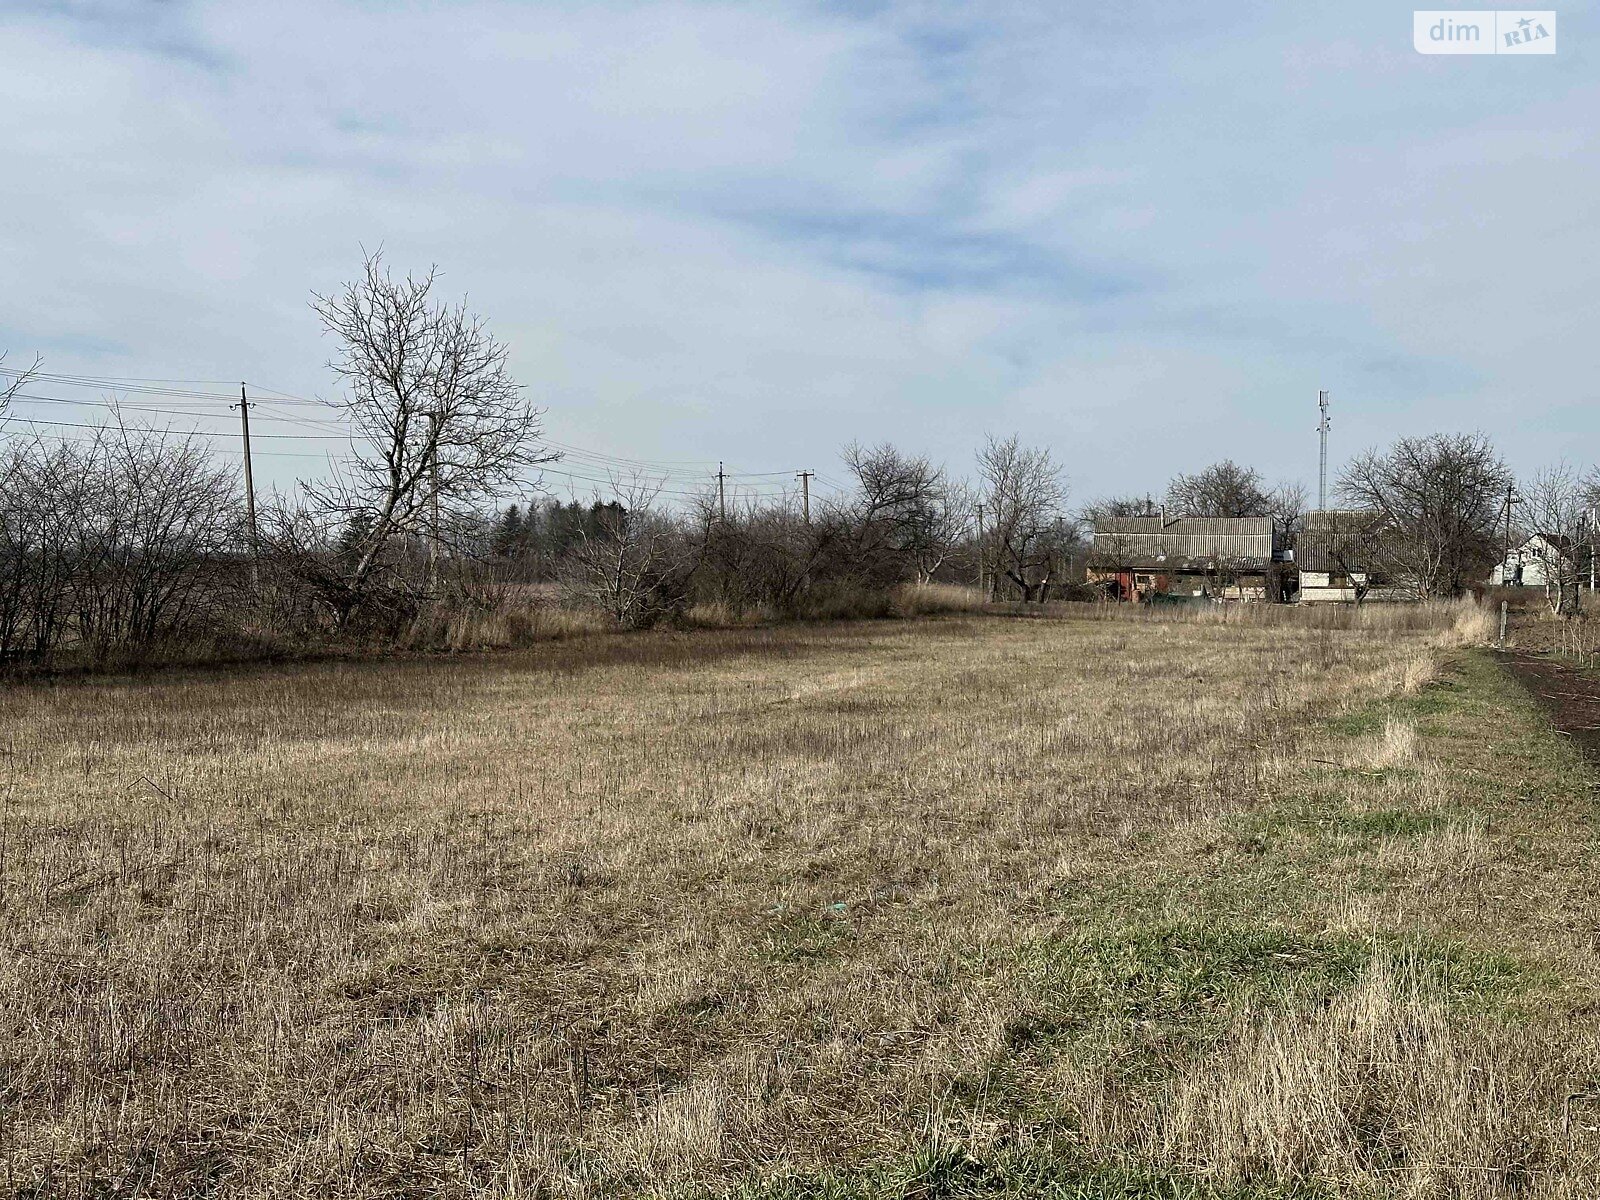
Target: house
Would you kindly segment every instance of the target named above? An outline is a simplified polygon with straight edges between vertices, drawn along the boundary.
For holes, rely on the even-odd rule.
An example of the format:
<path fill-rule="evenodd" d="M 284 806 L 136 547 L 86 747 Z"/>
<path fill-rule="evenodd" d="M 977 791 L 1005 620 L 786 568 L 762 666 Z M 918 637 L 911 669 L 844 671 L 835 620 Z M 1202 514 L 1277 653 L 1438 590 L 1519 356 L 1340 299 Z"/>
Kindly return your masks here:
<path fill-rule="evenodd" d="M 1593 548 L 1567 537 L 1548 533 L 1534 533 L 1509 551 L 1504 561 L 1496 565 L 1490 573 L 1490 586 L 1541 587 L 1557 583 L 1556 575 L 1565 575 L 1569 587 L 1574 574 L 1584 579 L 1590 574 Z"/>
<path fill-rule="evenodd" d="M 1103 518 L 1095 521 L 1087 577 L 1113 591 L 1118 599 L 1148 600 L 1155 596 L 1248 600 L 1281 599 L 1280 570 L 1274 566 L 1282 546 L 1272 517 L 1226 518 L 1168 517 L 1163 514 L 1139 517 Z"/>
<path fill-rule="evenodd" d="M 1298 603 L 1353 603 L 1361 601 L 1410 601 L 1418 598 L 1418 591 L 1386 573 L 1380 553 L 1386 521 L 1380 513 L 1366 510 L 1313 510 L 1306 515 L 1304 527 L 1298 538 L 1295 553 L 1298 570 Z"/>

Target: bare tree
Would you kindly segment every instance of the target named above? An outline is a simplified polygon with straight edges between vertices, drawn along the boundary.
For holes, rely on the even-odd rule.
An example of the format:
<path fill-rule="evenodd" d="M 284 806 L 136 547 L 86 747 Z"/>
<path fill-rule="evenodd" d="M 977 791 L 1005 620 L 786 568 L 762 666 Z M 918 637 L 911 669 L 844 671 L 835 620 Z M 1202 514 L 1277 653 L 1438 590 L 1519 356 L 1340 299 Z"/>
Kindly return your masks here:
<path fill-rule="evenodd" d="M 1273 487 L 1268 494 L 1269 515 L 1273 516 L 1286 539 L 1291 540 L 1301 532 L 1305 522 L 1308 498 L 1305 486 L 1295 482 L 1283 482 Z"/>
<path fill-rule="evenodd" d="M 1530 552 L 1543 574 L 1546 599 L 1553 614 L 1564 617 L 1576 615 L 1580 608 L 1580 588 L 1589 571 L 1588 555 L 1593 551 L 1587 543 L 1593 535 L 1589 497 L 1585 482 L 1571 466 L 1563 462 L 1538 473 L 1521 488 L 1523 498 L 1522 519 L 1530 535 Z"/>
<path fill-rule="evenodd" d="M 11 403 L 40 372 L 43 359 L 36 355 L 34 361 L 29 367 L 18 370 L 4 367 L 6 354 L 0 351 L 0 414 L 5 414 Z"/>
<path fill-rule="evenodd" d="M 940 489 L 928 507 L 925 521 L 915 547 L 917 580 L 921 583 L 930 583 L 949 557 L 970 538 L 973 531 L 976 502 L 971 486 L 964 481 L 944 478 Z"/>
<path fill-rule="evenodd" d="M 1054 462 L 1048 449 L 1025 448 L 1016 434 L 1001 440 L 990 435 L 978 456 L 978 473 L 984 487 L 984 504 L 990 516 L 984 535 L 984 554 L 997 578 L 1003 575 L 1018 589 L 1025 603 L 1046 598 L 1060 564 L 1060 518 L 1067 491 L 1060 467 Z"/>
<path fill-rule="evenodd" d="M 1265 487 L 1260 473 L 1252 468 L 1243 467 L 1230 460 L 1223 460 L 1193 475 L 1178 474 L 1168 485 L 1166 502 L 1171 515 L 1199 517 L 1260 517 L 1274 514 L 1273 497 Z"/>
<path fill-rule="evenodd" d="M 852 564 L 868 583 L 878 586 L 892 585 L 912 576 L 925 580 L 937 569 L 964 528 L 964 515 L 957 507 L 966 500 L 948 481 L 944 472 L 924 457 L 905 454 L 888 443 L 868 448 L 852 443 L 843 452 L 844 462 L 857 484 L 847 515 Z"/>
<path fill-rule="evenodd" d="M 615 476 L 610 480 L 614 501 L 599 507 L 594 529 L 580 528 L 577 542 L 569 552 L 568 570 L 564 578 L 569 593 L 606 613 L 625 628 L 643 628 L 678 611 L 684 605 L 691 555 L 682 530 L 654 507 L 664 484 L 636 475 L 625 479 Z"/>
<path fill-rule="evenodd" d="M 1099 497 L 1084 506 L 1079 513 L 1080 520 L 1092 529 L 1095 522 L 1116 518 L 1127 518 L 1152 515 L 1153 506 L 1149 497 L 1127 496 Z"/>
<path fill-rule="evenodd" d="M 1415 587 L 1419 596 L 1460 595 L 1495 558 L 1494 533 L 1511 475 L 1489 441 L 1480 434 L 1435 434 L 1424 437 L 1399 439 L 1388 452 L 1367 451 L 1343 471 L 1338 489 L 1346 504 L 1381 515 L 1384 523 L 1373 554 L 1391 576 Z"/>
<path fill-rule="evenodd" d="M 368 256 L 361 276 L 333 295 L 314 294 L 313 308 L 339 346 L 329 365 L 349 390 L 341 403 L 353 428 L 354 462 L 331 483 L 302 483 L 307 501 L 294 526 L 316 528 L 360 518 L 362 533 L 348 557 L 337 565 L 350 603 L 337 610 L 341 623 L 362 600 L 386 550 L 397 541 L 426 536 L 436 549 L 452 528 L 526 468 L 559 458 L 541 443 L 541 411 L 527 401 L 507 370 L 508 349 L 463 302 L 452 306 L 434 301 L 435 268 L 422 277 L 395 278 L 376 254 Z"/>

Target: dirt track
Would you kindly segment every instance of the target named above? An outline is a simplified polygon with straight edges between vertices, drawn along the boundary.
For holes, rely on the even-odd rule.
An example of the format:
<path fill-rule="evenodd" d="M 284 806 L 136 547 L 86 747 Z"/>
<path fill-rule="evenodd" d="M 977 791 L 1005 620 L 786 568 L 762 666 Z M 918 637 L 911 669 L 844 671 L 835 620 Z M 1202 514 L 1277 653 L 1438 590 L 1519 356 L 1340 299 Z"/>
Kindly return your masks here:
<path fill-rule="evenodd" d="M 1534 696 L 1546 712 L 1555 728 L 1573 738 L 1591 761 L 1600 763 L 1600 677 L 1546 657 L 1515 650 L 1498 653 L 1499 660 Z"/>

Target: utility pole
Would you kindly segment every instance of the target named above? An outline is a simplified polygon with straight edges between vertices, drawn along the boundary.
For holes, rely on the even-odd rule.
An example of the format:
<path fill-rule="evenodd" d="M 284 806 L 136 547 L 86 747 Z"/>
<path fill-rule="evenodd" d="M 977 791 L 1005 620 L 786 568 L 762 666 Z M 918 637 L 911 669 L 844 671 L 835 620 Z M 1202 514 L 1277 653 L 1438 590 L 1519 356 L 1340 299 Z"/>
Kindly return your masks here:
<path fill-rule="evenodd" d="M 719 520 L 721 524 L 726 525 L 725 486 L 725 473 L 723 467 L 723 463 L 719 461 L 719 470 L 717 474 L 717 482 L 719 513 Z"/>
<path fill-rule="evenodd" d="M 977 525 L 976 557 L 977 561 L 978 587 L 979 591 L 983 594 L 986 584 L 986 577 L 984 557 L 984 506 L 981 502 L 976 505 Z"/>
<path fill-rule="evenodd" d="M 1330 392 L 1326 390 L 1320 390 L 1318 394 L 1318 404 L 1320 412 L 1319 427 L 1320 445 L 1319 486 L 1318 509 L 1324 511 L 1327 507 L 1326 489 L 1327 477 L 1327 452 L 1328 434 L 1331 424 L 1329 416 Z"/>
<path fill-rule="evenodd" d="M 1504 550 L 1500 570 L 1502 587 L 1507 585 L 1512 532 L 1512 515 L 1511 511 L 1514 500 L 1514 483 L 1508 483 L 1505 504 L 1505 517 Z"/>
<path fill-rule="evenodd" d="M 815 473 L 809 470 L 804 470 L 796 474 L 802 484 L 804 522 L 809 526 L 811 522 L 809 502 L 809 481 Z"/>
<path fill-rule="evenodd" d="M 441 539 L 439 505 L 438 449 L 439 423 L 438 413 L 430 413 L 430 513 L 431 539 L 430 572 L 432 586 L 437 587 L 439 561 L 441 554 Z"/>
<path fill-rule="evenodd" d="M 1600 514 L 1600 509 L 1589 509 L 1589 599 L 1594 601 L 1595 589 L 1595 524 L 1595 517 Z"/>
<path fill-rule="evenodd" d="M 259 564 L 259 544 L 254 489 L 248 412 L 250 404 L 247 398 L 245 383 L 241 382 L 241 398 L 238 405 L 241 415 L 244 478 L 246 491 L 248 536 L 252 562 L 252 579 L 256 577 Z"/>

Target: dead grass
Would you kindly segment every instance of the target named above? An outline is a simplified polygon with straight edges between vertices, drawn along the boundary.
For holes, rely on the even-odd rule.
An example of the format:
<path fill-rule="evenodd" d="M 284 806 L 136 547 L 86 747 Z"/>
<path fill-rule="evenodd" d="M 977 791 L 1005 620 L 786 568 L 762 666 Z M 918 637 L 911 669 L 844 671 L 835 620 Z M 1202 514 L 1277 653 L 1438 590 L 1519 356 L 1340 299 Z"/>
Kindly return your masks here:
<path fill-rule="evenodd" d="M 973 587 L 929 582 L 905 585 L 898 589 L 893 599 L 896 612 L 901 616 L 912 617 L 927 615 L 983 612 L 987 604 L 983 591 Z"/>
<path fill-rule="evenodd" d="M 1597 1001 L 1593 954 L 1570 931 L 1595 927 L 1587 778 L 1483 660 L 1467 657 L 1433 685 L 1418 683 L 1462 635 L 1453 613 L 1423 620 L 1248 618 L 903 622 L 573 639 L 491 659 L 317 666 L 15 689 L 0 696 L 9 784 L 0 825 L 0 1178 L 12 1195 L 473 1196 L 684 1194 L 739 1188 L 744 1195 L 1292 1195 L 1299 1189 L 1436 1196 L 1589 1195 L 1600 1159 L 1581 1098 L 1600 1044 L 1581 1014 Z"/>

